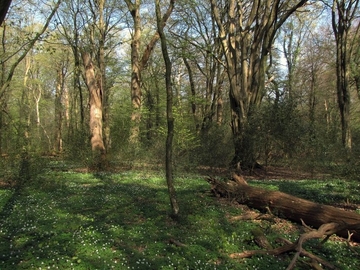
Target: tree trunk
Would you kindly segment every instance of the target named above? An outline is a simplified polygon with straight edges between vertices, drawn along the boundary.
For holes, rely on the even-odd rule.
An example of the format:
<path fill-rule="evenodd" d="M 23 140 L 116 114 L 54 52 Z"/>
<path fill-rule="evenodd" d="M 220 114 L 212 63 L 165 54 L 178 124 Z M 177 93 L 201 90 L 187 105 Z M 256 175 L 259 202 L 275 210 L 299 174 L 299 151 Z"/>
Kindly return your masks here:
<path fill-rule="evenodd" d="M 131 64 L 132 68 L 131 83 L 131 97 L 132 105 L 133 109 L 131 117 L 132 124 L 129 139 L 130 143 L 135 144 L 139 142 L 140 131 L 141 111 L 142 102 L 141 79 L 141 74 L 143 70 L 146 66 L 153 50 L 156 44 L 160 37 L 158 31 L 154 34 L 148 44 L 146 45 L 141 58 L 140 56 L 140 46 L 142 31 L 141 32 L 140 0 L 136 0 L 133 2 L 130 0 L 125 0 L 134 22 L 134 32 L 132 37 L 131 48 Z M 161 23 L 165 24 L 167 20 L 170 16 L 172 11 L 171 4 L 161 19 Z"/>
<path fill-rule="evenodd" d="M 12 1 L 13 0 L 2 0 L 0 3 L 0 26 L 4 20 L 8 10 Z"/>
<path fill-rule="evenodd" d="M 56 69 L 57 73 L 56 83 L 55 102 L 55 107 L 54 105 L 55 110 L 54 115 L 55 113 L 55 120 L 54 118 L 55 125 L 54 140 L 54 144 L 53 148 L 55 153 L 61 153 L 63 150 L 62 138 L 63 136 L 62 132 L 63 130 L 63 112 L 62 99 L 64 91 L 64 83 L 65 77 L 63 65 L 61 62 L 57 67 Z"/>
<path fill-rule="evenodd" d="M 105 145 L 104 147 L 102 128 L 103 124 L 102 119 L 103 119 L 102 104 L 102 95 L 100 86 L 95 74 L 95 68 L 92 61 L 91 56 L 87 53 L 83 53 L 82 56 L 85 69 L 85 74 L 86 84 L 88 88 L 89 92 L 90 116 L 90 123 L 89 123 L 91 138 L 91 144 L 92 150 L 97 160 L 94 161 L 100 165 L 105 159 Z"/>
<path fill-rule="evenodd" d="M 345 226 L 346 229 L 339 231 L 337 235 L 348 238 L 348 229 L 352 234 L 352 239 L 358 242 L 360 241 L 360 215 L 354 212 L 346 211 L 330 206 L 319 204 L 284 193 L 277 191 L 271 191 L 256 187 L 253 187 L 247 184 L 243 177 L 233 174 L 234 181 L 225 182 L 210 178 L 208 181 L 211 185 L 212 192 L 218 196 L 236 200 L 239 204 L 245 204 L 251 207 L 264 211 L 270 210 L 273 214 L 298 223 L 304 222 L 308 225 L 317 228 L 326 223 L 336 223 Z"/>
<path fill-rule="evenodd" d="M 35 44 L 41 37 L 47 29 L 47 28 L 61 3 L 61 0 L 58 0 L 54 6 L 52 11 L 50 15 L 48 16 L 46 21 L 42 28 L 41 27 L 40 31 L 35 34 L 35 36 L 24 45 L 23 51 L 16 60 L 12 64 L 10 68 L 6 78 L 0 88 L 0 105 L 2 104 L 3 98 L 6 93 L 8 90 L 11 81 L 14 75 L 15 71 L 15 70 Z"/>
<path fill-rule="evenodd" d="M 134 27 L 134 32 L 132 36 L 131 49 L 131 66 L 132 70 L 131 77 L 131 99 L 133 111 L 131 117 L 131 128 L 129 141 L 133 144 L 138 143 L 139 139 L 139 128 L 141 116 L 140 109 L 141 111 L 141 95 L 142 97 L 141 88 L 141 77 L 140 56 L 139 58 L 140 50 L 141 28 L 140 5 L 140 0 L 135 0 L 134 4 L 130 0 L 127 0 L 126 3 L 133 19 Z"/>
<path fill-rule="evenodd" d="M 332 10 L 332 25 L 335 37 L 336 45 L 336 65 L 337 87 L 338 104 L 340 112 L 342 131 L 342 142 L 344 147 L 347 152 L 350 152 L 352 147 L 352 142 L 350 120 L 350 88 L 349 84 L 350 78 L 350 55 L 348 45 L 349 41 L 348 35 L 352 22 L 355 18 L 356 13 L 359 2 L 359 0 L 352 1 L 338 0 L 334 0 Z"/>
<path fill-rule="evenodd" d="M 178 216 L 179 210 L 175 189 L 173 181 L 173 172 L 172 168 L 173 164 L 173 145 L 172 147 L 174 132 L 174 119 L 172 110 L 173 102 L 173 95 L 171 79 L 171 74 L 172 66 L 168 52 L 167 47 L 167 43 L 165 35 L 163 31 L 165 24 L 161 19 L 160 4 L 160 0 L 155 0 L 156 9 L 157 25 L 158 32 L 161 40 L 161 47 L 166 69 L 165 77 L 166 83 L 167 109 L 166 108 L 167 122 L 168 131 L 167 129 L 166 149 L 166 158 L 165 162 L 166 166 L 166 177 L 172 211 L 172 213 L 175 217 Z M 174 5 L 175 0 L 171 0 L 168 10 L 172 10 Z"/>
<path fill-rule="evenodd" d="M 198 130 L 198 122 L 196 101 L 196 97 L 195 82 L 193 72 L 190 64 L 186 56 L 183 56 L 182 58 L 187 70 L 189 79 L 191 96 L 191 112 L 193 116 L 194 122 L 196 126 L 196 130 Z"/>
<path fill-rule="evenodd" d="M 106 31 L 106 27 L 104 16 L 105 0 L 99 0 L 98 3 L 99 16 L 98 27 L 100 35 L 99 41 L 98 56 L 98 65 L 100 73 L 99 77 L 100 79 L 99 85 L 100 85 L 102 96 L 103 121 L 103 138 L 104 146 L 107 153 L 110 147 L 110 128 L 109 117 L 110 113 L 109 98 L 109 89 L 106 78 L 106 68 L 105 51 Z"/>
<path fill-rule="evenodd" d="M 221 41 L 226 61 L 226 68 L 229 81 L 229 95 L 231 111 L 231 125 L 235 151 L 232 165 L 238 167 L 247 169 L 257 165 L 253 146 L 255 142 L 246 134 L 249 123 L 250 115 L 259 105 L 264 94 L 265 84 L 265 78 L 268 62 L 267 60 L 277 32 L 289 16 L 306 3 L 306 0 L 292 1 L 252 1 L 247 8 L 243 7 L 241 2 L 233 0 L 228 1 L 221 8 L 216 0 L 211 0 L 211 8 L 213 16 L 218 28 L 218 36 Z"/>

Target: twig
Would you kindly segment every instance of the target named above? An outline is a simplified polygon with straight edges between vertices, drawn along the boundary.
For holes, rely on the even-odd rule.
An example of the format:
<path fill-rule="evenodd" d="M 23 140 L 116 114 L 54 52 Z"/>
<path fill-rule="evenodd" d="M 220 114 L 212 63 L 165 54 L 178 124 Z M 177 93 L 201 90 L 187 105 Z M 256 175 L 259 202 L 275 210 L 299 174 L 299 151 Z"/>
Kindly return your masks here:
<path fill-rule="evenodd" d="M 319 263 L 330 269 L 338 269 L 335 266 L 323 259 L 305 250 L 302 250 L 301 255 L 305 256 L 313 260 L 314 260 Z M 288 245 L 293 244 L 292 242 L 284 238 L 279 238 L 278 240 L 287 244 Z"/>
<path fill-rule="evenodd" d="M 170 243 L 180 247 L 186 247 L 187 245 L 180 242 L 174 239 L 170 239 L 169 242 Z"/>

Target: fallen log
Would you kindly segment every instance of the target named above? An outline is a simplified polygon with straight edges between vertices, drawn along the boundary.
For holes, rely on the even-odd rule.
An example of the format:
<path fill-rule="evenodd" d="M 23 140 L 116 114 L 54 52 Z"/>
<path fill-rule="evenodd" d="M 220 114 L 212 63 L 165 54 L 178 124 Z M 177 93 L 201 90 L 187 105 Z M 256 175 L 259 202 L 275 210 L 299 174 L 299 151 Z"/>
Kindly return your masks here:
<path fill-rule="evenodd" d="M 241 204 L 245 204 L 253 208 L 264 211 L 270 210 L 274 215 L 299 223 L 303 222 L 317 229 L 322 225 L 328 223 L 338 223 L 338 229 L 335 233 L 341 237 L 348 238 L 348 232 L 352 233 L 352 240 L 360 243 L 360 215 L 354 212 L 346 211 L 341 209 L 326 205 L 319 204 L 278 191 L 272 191 L 248 185 L 244 178 L 234 173 L 231 181 L 224 182 L 213 178 L 206 179 L 211 185 L 211 190 L 216 196 L 229 198 L 236 201 Z"/>

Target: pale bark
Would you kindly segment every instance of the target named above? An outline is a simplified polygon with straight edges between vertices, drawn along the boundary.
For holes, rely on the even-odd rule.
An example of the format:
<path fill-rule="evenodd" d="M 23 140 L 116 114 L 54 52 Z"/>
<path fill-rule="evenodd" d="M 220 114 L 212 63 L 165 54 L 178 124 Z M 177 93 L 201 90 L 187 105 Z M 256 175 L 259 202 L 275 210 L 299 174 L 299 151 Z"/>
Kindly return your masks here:
<path fill-rule="evenodd" d="M 91 56 L 87 53 L 82 53 L 82 57 L 85 70 L 85 76 L 86 84 L 88 88 L 89 92 L 90 118 L 89 124 L 91 137 L 91 146 L 94 153 L 96 154 L 105 155 L 105 148 L 103 140 L 103 134 L 102 129 L 103 125 L 102 118 L 102 95 L 100 86 L 95 74 L 95 67 L 92 61 Z"/>
<path fill-rule="evenodd" d="M 229 0 L 224 8 L 226 12 L 226 17 L 222 16 L 217 1 L 211 0 L 211 9 L 219 31 L 218 37 L 221 41 L 226 61 L 226 66 L 229 83 L 229 92 L 231 111 L 231 124 L 233 136 L 235 152 L 233 161 L 233 165 L 245 168 L 254 166 L 256 162 L 253 150 L 253 142 L 245 137 L 249 116 L 254 109 L 259 105 L 264 94 L 265 84 L 265 78 L 268 62 L 268 58 L 276 33 L 280 27 L 290 15 L 307 2 L 306 0 L 297 1 L 290 6 L 290 1 L 280 1 L 276 0 L 239 2 L 234 0 Z"/>
<path fill-rule="evenodd" d="M 105 0 L 99 0 L 98 2 L 99 16 L 98 27 L 100 35 L 99 41 L 98 58 L 98 62 L 100 73 L 100 82 L 99 82 L 101 90 L 102 96 L 103 121 L 103 136 L 104 146 L 107 152 L 110 145 L 110 132 L 109 115 L 110 111 L 109 104 L 109 90 L 107 86 L 106 79 L 106 73 L 105 50 L 106 26 L 104 16 Z"/>
<path fill-rule="evenodd" d="M 63 127 L 63 116 L 64 116 L 62 100 L 63 99 L 65 83 L 65 77 L 64 70 L 62 64 L 59 64 L 57 67 L 56 89 L 55 96 L 55 120 L 54 118 L 55 126 L 54 147 L 53 147 L 55 152 L 61 153 L 63 150 L 63 133 L 62 135 Z"/>

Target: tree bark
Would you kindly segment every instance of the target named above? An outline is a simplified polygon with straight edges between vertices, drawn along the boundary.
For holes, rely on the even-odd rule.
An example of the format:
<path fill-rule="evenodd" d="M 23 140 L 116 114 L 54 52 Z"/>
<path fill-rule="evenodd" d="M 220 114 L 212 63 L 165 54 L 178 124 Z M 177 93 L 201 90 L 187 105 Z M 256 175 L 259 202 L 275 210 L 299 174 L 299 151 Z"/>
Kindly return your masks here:
<path fill-rule="evenodd" d="M 102 125 L 103 127 L 102 117 L 102 97 L 101 88 L 95 74 L 95 68 L 92 61 L 91 56 L 87 53 L 82 53 L 83 62 L 85 70 L 85 76 L 86 84 L 88 88 L 89 92 L 90 116 L 90 120 L 89 127 L 90 125 L 91 143 L 92 151 L 96 156 L 101 157 L 101 160 L 97 160 L 100 162 L 105 159 L 105 148 L 103 140 Z"/>
<path fill-rule="evenodd" d="M 264 94 L 266 69 L 268 69 L 268 57 L 276 35 L 278 30 L 290 15 L 307 2 L 306 0 L 293 1 L 286 1 L 271 0 L 263 1 L 251 1 L 247 2 L 247 8 L 243 7 L 243 1 L 228 0 L 221 8 L 216 0 L 211 0 L 211 8 L 213 16 L 218 28 L 218 37 L 221 41 L 226 60 L 225 64 L 229 82 L 229 93 L 231 112 L 231 125 L 235 152 L 232 164 L 236 168 L 240 167 L 245 169 L 250 168 L 256 165 L 256 161 L 255 154 L 253 150 L 254 141 L 246 135 L 249 124 L 249 119 L 251 114 L 259 105 Z"/>
<path fill-rule="evenodd" d="M 340 112 L 342 132 L 342 142 L 345 149 L 350 153 L 352 146 L 352 141 L 350 121 L 350 88 L 349 84 L 350 78 L 350 54 L 348 51 L 348 36 L 352 21 L 354 20 L 359 2 L 359 0 L 354 1 L 334 0 L 332 10 L 332 25 L 335 37 L 336 45 L 336 64 L 337 88 L 338 104 Z"/>
<path fill-rule="evenodd" d="M 167 109 L 166 108 L 167 122 L 168 131 L 167 129 L 166 150 L 166 158 L 165 162 L 166 166 L 166 177 L 172 211 L 172 213 L 175 217 L 178 216 L 179 210 L 175 189 L 173 181 L 173 172 L 172 168 L 173 164 L 173 145 L 172 147 L 174 132 L 174 118 L 172 110 L 173 102 L 173 95 L 171 78 L 172 66 L 168 52 L 167 45 L 167 41 L 163 30 L 165 25 L 164 21 L 161 19 L 160 2 L 159 0 L 155 0 L 157 23 L 157 27 L 161 42 L 161 47 L 166 69 L 165 77 L 166 83 Z M 175 0 L 171 0 L 168 11 L 173 9 Z"/>
<path fill-rule="evenodd" d="M 142 95 L 141 86 L 142 88 L 141 74 L 147 64 L 153 50 L 156 44 L 160 37 L 158 31 L 154 34 L 149 42 L 146 46 L 141 57 L 140 56 L 140 45 L 142 32 L 141 29 L 140 0 L 136 0 L 133 2 L 130 0 L 125 0 L 131 15 L 133 19 L 134 25 L 134 32 L 132 37 L 131 48 L 131 65 L 132 69 L 131 82 L 131 97 L 132 105 L 133 109 L 131 117 L 132 125 L 129 139 L 130 143 L 135 144 L 139 142 L 140 130 L 141 113 L 142 99 Z M 164 25 L 170 16 L 172 12 L 172 5 L 170 4 L 168 9 L 160 19 L 162 24 Z"/>
<path fill-rule="evenodd" d="M 55 119 L 54 118 L 55 125 L 54 140 L 54 144 L 53 148 L 55 153 L 61 153 L 63 150 L 63 118 L 64 114 L 62 101 L 64 92 L 65 82 L 66 68 L 64 67 L 64 63 L 59 63 L 56 68 L 57 73 L 56 84 L 55 101 L 54 99 L 55 104 L 54 109 L 55 109 L 54 113 Z"/>
<path fill-rule="evenodd" d="M 360 243 L 360 215 L 354 212 L 347 211 L 330 206 L 320 204 L 277 191 L 271 191 L 256 187 L 253 187 L 247 184 L 243 177 L 233 174 L 233 181 L 224 182 L 211 178 L 207 180 L 211 185 L 212 192 L 217 196 L 225 197 L 235 199 L 238 203 L 247 205 L 254 208 L 264 211 L 270 210 L 273 214 L 298 223 L 304 222 L 308 225 L 318 228 L 322 225 L 328 223 L 336 223 L 346 228 L 336 233 L 340 236 L 347 238 L 349 230 L 353 234 L 352 239 Z"/>

